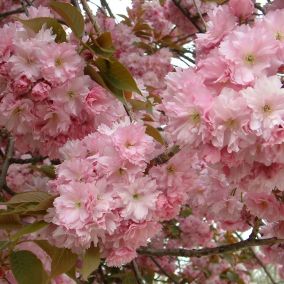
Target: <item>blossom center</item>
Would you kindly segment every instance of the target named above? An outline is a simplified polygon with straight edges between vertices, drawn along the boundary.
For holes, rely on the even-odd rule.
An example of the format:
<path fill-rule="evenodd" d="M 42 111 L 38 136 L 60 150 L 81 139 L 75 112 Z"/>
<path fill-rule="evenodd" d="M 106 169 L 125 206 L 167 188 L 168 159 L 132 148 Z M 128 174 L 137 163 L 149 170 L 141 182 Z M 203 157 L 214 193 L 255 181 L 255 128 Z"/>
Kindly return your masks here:
<path fill-rule="evenodd" d="M 63 60 L 59 57 L 58 56 L 55 60 L 55 66 L 58 67 L 62 66 L 63 64 Z"/>
<path fill-rule="evenodd" d="M 272 111 L 272 107 L 271 109 L 270 105 L 266 104 L 263 106 L 263 112 L 266 113 L 271 113 Z"/>
<path fill-rule="evenodd" d="M 67 95 L 71 98 L 75 97 L 75 95 L 76 95 L 74 91 L 70 90 L 67 92 Z"/>
<path fill-rule="evenodd" d="M 200 123 L 201 119 L 200 114 L 198 112 L 194 112 L 194 113 L 190 115 L 190 118 L 193 123 L 196 124 Z"/>
<path fill-rule="evenodd" d="M 236 125 L 236 120 L 231 118 L 229 119 L 225 122 L 225 125 L 229 128 L 234 128 Z"/>
<path fill-rule="evenodd" d="M 175 167 L 173 165 L 169 165 L 167 168 L 167 172 L 170 173 L 174 173 L 175 171 Z"/>
<path fill-rule="evenodd" d="M 134 146 L 134 144 L 128 141 L 125 143 L 125 147 L 127 148 L 131 148 L 130 147 Z"/>
<path fill-rule="evenodd" d="M 245 62 L 250 65 L 253 65 L 255 63 L 255 59 L 256 59 L 254 55 L 252 54 L 247 54 L 245 57 Z"/>
<path fill-rule="evenodd" d="M 27 57 L 26 60 L 27 65 L 33 65 L 35 61 L 33 61 L 35 60 L 29 57 Z"/>
<path fill-rule="evenodd" d="M 275 36 L 276 40 L 283 41 L 284 39 L 284 34 L 281 32 L 277 32 Z"/>
<path fill-rule="evenodd" d="M 135 193 L 132 195 L 133 199 L 138 200 L 140 196 L 138 193 Z"/>

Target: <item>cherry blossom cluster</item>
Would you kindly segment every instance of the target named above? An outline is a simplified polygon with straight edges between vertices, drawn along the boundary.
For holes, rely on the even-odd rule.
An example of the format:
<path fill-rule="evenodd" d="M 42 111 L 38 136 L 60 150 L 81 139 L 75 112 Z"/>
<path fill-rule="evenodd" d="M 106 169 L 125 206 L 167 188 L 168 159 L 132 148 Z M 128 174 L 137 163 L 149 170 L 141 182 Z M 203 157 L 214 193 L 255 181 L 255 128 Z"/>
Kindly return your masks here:
<path fill-rule="evenodd" d="M 196 40 L 198 59 L 196 68 L 183 69 L 170 74 L 166 77 L 167 89 L 162 94 L 163 102 L 160 107 L 168 119 L 166 130 L 172 141 L 181 146 L 185 145 L 198 155 L 201 165 L 199 177 L 195 180 L 195 184 L 190 190 L 188 203 L 196 215 L 220 223 L 223 229 L 244 231 L 254 224 L 255 217 L 264 221 L 263 234 L 267 236 L 282 236 L 281 230 L 284 217 L 283 188 L 283 136 L 284 114 L 284 92 L 281 76 L 283 60 L 283 22 L 284 10 L 270 10 L 265 17 L 253 19 L 253 2 L 243 1 L 245 5 L 237 5 L 237 1 L 229 1 L 229 3 L 215 8 L 208 14 L 207 33 L 198 34 Z M 265 230 L 267 225 L 271 230 Z"/>
<path fill-rule="evenodd" d="M 42 28 L 37 34 L 26 28 L 19 22 L 8 24 L 1 28 L 0 51 L 1 71 L 0 79 L 1 99 L 0 107 L 1 117 L 1 126 L 3 126 L 15 136 L 17 148 L 22 154 L 29 151 L 45 156 L 58 157 L 58 148 L 71 138 L 81 138 L 93 131 L 102 122 L 108 124 L 123 116 L 124 112 L 122 106 L 106 91 L 84 74 L 84 60 L 78 53 L 77 46 L 69 42 L 57 43 L 51 29 Z M 36 8 L 30 7 L 29 12 L 30 18 L 43 17 L 52 17 L 50 10 L 45 7 Z"/>
<path fill-rule="evenodd" d="M 59 195 L 54 202 L 54 207 L 46 218 L 56 226 L 49 228 L 48 237 L 59 246 L 68 247 L 77 250 L 88 248 L 93 243 L 96 247 L 99 243 L 110 266 L 118 266 L 128 262 L 136 256 L 136 249 L 140 246 L 146 244 L 148 238 L 152 237 L 161 228 L 158 222 L 157 209 L 158 198 L 160 191 L 154 178 L 143 175 L 148 162 L 154 157 L 156 151 L 156 142 L 145 133 L 145 127 L 140 124 L 124 121 L 115 124 L 110 128 L 105 125 L 101 125 L 98 132 L 88 135 L 82 140 L 69 141 L 64 147 L 60 149 L 64 162 L 57 167 L 57 179 L 51 182 L 52 192 Z"/>
<path fill-rule="evenodd" d="M 267 14 L 260 16 L 253 0 L 230 0 L 220 6 L 214 1 L 183 0 L 179 1 L 143 1 L 133 0 L 127 16 L 119 24 L 102 9 L 97 12 L 96 19 L 99 31 L 94 30 L 91 23 L 86 21 L 86 31 L 80 42 L 65 25 L 67 40 L 60 43 L 53 30 L 44 26 L 35 33 L 24 24 L 26 20 L 42 17 L 59 18 L 49 8 L 37 5 L 48 3 L 39 1 L 13 22 L 0 25 L 0 126 L 15 139 L 15 150 L 5 178 L 5 186 L 15 192 L 38 191 L 48 192 L 54 200 L 52 207 L 39 216 L 24 217 L 24 225 L 44 221 L 46 226 L 37 233 L 23 236 L 25 241 L 16 248 L 30 251 L 41 259 L 46 271 L 50 271 L 50 260 L 32 241 L 43 240 L 58 248 L 66 248 L 79 256 L 76 268 L 79 274 L 82 255 L 91 248 L 98 248 L 102 259 L 106 261 L 103 272 L 125 265 L 124 271 L 128 272 L 130 262 L 136 259 L 144 274 L 148 271 L 180 278 L 190 282 L 226 284 L 233 277 L 241 283 L 249 283 L 248 271 L 258 267 L 260 262 L 276 264 L 280 277 L 284 277 L 283 244 L 268 245 L 255 253 L 255 260 L 246 257 L 253 251 L 234 253 L 235 262 L 222 256 L 191 258 L 180 265 L 180 258 L 164 256 L 153 259 L 137 254 L 142 246 L 158 249 L 214 247 L 224 243 L 231 244 L 242 240 L 242 232 L 251 233 L 250 239 L 260 235 L 266 238 L 284 238 L 284 130 L 284 90 L 283 86 L 284 34 L 284 11 L 283 0 L 259 9 Z M 113 81 L 120 84 L 121 74 L 111 74 L 111 63 L 114 58 L 127 67 L 141 91 L 136 93 L 123 90 L 119 101 L 110 92 Z M 195 39 L 196 66 L 188 68 L 176 68 L 171 62 L 173 57 L 184 53 L 183 39 Z M 103 55 L 88 46 L 92 39 L 109 31 L 114 45 Z M 113 80 L 106 80 L 96 64 L 98 58 L 109 61 L 106 65 Z M 5 139 L 0 143 L 1 165 L 4 168 L 6 150 Z M 56 169 L 53 177 L 45 177 L 41 165 Z M 20 7 L 12 1 L 0 5 L 0 11 Z M 98 84 L 86 74 L 86 66 L 93 66 Z M 62 273 L 53 283 L 72 283 L 71 279 Z M 0 230 L 1 240 L 6 240 L 9 234 L 4 230 Z M 8 267 L 6 278 L 16 283 Z M 36 156 L 41 162 L 24 163 Z M 12 164 L 16 157 L 24 164 Z M 56 158 L 56 167 L 51 163 Z"/>

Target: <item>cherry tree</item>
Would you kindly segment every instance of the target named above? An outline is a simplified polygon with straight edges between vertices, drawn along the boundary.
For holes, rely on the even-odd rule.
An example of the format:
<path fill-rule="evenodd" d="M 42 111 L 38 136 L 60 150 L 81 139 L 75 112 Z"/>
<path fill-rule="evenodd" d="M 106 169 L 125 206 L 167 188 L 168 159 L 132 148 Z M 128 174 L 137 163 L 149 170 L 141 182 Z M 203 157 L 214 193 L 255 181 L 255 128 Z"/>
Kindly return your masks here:
<path fill-rule="evenodd" d="M 253 283 L 253 272 L 262 270 L 268 281 L 273 284 L 284 278 L 284 108 L 283 68 L 284 56 L 284 3 L 280 0 L 270 1 L 266 4 L 251 0 L 133 0 L 125 15 L 115 15 L 106 0 L 101 0 L 95 12 L 93 1 L 8 0 L 0 2 L 0 198 L 0 283 L 27 284 L 66 283 L 180 283 L 216 284 L 235 283 Z M 269 266 L 273 266 L 275 273 L 271 273 Z"/>

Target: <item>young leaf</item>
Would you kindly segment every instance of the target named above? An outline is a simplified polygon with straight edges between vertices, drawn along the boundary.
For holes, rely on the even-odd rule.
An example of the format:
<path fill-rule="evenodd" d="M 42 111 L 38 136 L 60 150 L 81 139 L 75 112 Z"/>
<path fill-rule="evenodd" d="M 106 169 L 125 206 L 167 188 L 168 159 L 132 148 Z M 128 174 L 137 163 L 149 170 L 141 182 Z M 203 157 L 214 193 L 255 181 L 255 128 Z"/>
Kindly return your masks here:
<path fill-rule="evenodd" d="M 17 229 L 21 227 L 22 227 L 19 216 L 15 214 L 10 214 L 12 215 L 8 215 L 0 216 L 0 229 L 9 230 Z"/>
<path fill-rule="evenodd" d="M 6 204 L 12 204 L 25 203 L 29 203 L 34 202 L 39 203 L 47 200 L 54 197 L 51 196 L 51 195 L 45 192 L 41 191 L 28 191 L 30 192 L 25 192 L 14 195 Z"/>
<path fill-rule="evenodd" d="M 56 42 L 60 43 L 61 42 L 65 42 L 66 40 L 66 34 L 63 28 L 59 22 L 55 19 L 48 17 L 37 17 L 39 18 L 35 18 L 26 20 L 19 20 L 24 26 L 32 30 L 36 33 L 38 33 L 45 24 L 46 29 L 47 28 L 52 28 L 53 33 L 56 35 Z"/>
<path fill-rule="evenodd" d="M 86 252 L 83 259 L 83 263 L 81 272 L 82 274 L 83 280 L 87 280 L 89 275 L 95 270 L 97 269 L 100 263 L 100 255 L 99 248 L 97 247 L 93 247 L 92 245 Z"/>
<path fill-rule="evenodd" d="M 51 245 L 48 242 L 44 241 L 33 241 L 37 244 L 49 255 L 52 261 L 51 266 L 51 277 L 54 277 L 63 273 L 70 271 L 75 264 L 77 259 L 77 255 L 71 252 L 71 250 L 64 248 L 58 248 Z"/>
<path fill-rule="evenodd" d="M 132 91 L 140 94 L 141 93 L 137 86 L 137 85 L 135 81 L 129 71 L 120 63 L 116 60 L 115 59 L 109 60 L 101 58 L 98 58 L 95 62 L 95 64 L 100 71 L 105 81 L 106 82 L 110 84 L 116 88 L 120 90 L 128 91 L 132 92 Z"/>
<path fill-rule="evenodd" d="M 81 39 L 84 33 L 84 19 L 82 15 L 78 9 L 72 5 L 68 3 L 65 3 L 57 1 L 51 1 L 50 6 L 50 7 L 60 15 L 64 21 L 71 29 L 75 35 L 77 37 Z"/>
<path fill-rule="evenodd" d="M 32 233 L 37 231 L 47 226 L 49 224 L 43 221 L 39 221 L 28 225 L 19 230 L 18 232 L 14 234 L 11 238 L 12 241 L 16 241 L 24 235 Z"/>
<path fill-rule="evenodd" d="M 163 145 L 164 145 L 164 140 L 160 133 L 157 129 L 150 125 L 146 124 L 145 123 L 146 129 L 145 133 L 152 137 L 157 141 Z"/>
<path fill-rule="evenodd" d="M 10 258 L 11 267 L 13 274 L 17 280 L 18 284 L 29 284 L 34 283 L 41 284 L 46 283 L 47 276 L 46 273 L 43 268 L 41 261 L 33 254 L 29 251 L 22 250 L 24 251 L 16 251 L 11 253 Z"/>

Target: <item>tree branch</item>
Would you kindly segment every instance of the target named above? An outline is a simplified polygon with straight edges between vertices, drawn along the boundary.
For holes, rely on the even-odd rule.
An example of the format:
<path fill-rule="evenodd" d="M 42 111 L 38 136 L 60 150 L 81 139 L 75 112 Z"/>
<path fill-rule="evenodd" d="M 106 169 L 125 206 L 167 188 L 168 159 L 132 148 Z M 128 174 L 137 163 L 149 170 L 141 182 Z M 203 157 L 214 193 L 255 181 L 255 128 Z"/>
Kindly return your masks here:
<path fill-rule="evenodd" d="M 202 30 L 204 29 L 198 26 L 196 22 L 195 22 L 190 14 L 185 8 L 181 6 L 180 1 L 181 0 L 172 0 L 174 4 L 182 13 L 186 18 L 190 20 L 190 21 L 198 31 L 202 33 L 206 31 Z"/>
<path fill-rule="evenodd" d="M 8 139 L 8 143 L 6 149 L 5 158 L 2 167 L 0 178 L 0 189 L 2 189 L 9 193 L 10 194 L 14 194 L 13 191 L 10 190 L 6 184 L 6 178 L 8 170 L 10 163 L 9 161 L 13 154 L 14 146 L 14 141 L 12 137 L 9 137 Z"/>
<path fill-rule="evenodd" d="M 133 260 L 132 263 L 133 268 L 137 282 L 139 283 L 137 284 L 145 284 L 145 282 L 142 276 L 137 264 L 135 260 Z"/>
<path fill-rule="evenodd" d="M 249 248 L 249 250 L 252 254 L 254 258 L 255 258 L 257 262 L 262 268 L 267 276 L 271 282 L 273 284 L 277 284 L 275 280 L 273 278 L 269 271 L 268 271 L 266 267 L 258 257 L 253 249 L 254 248 Z M 243 240 L 240 234 L 236 233 L 237 237 L 241 240 L 243 241 Z"/>
<path fill-rule="evenodd" d="M 174 282 L 172 283 L 178 284 L 179 282 L 168 273 L 167 272 L 167 271 L 163 269 L 163 268 L 156 259 L 152 256 L 150 256 L 150 257 L 154 264 L 158 267 L 160 271 L 172 281 Z"/>
<path fill-rule="evenodd" d="M 154 166 L 160 165 L 165 163 L 169 161 L 172 157 L 180 151 L 180 149 L 178 145 L 175 145 L 168 149 L 163 153 L 157 156 L 157 157 L 150 161 L 150 162 L 147 167 L 145 171 L 145 174 L 148 174 L 149 170 Z"/>
<path fill-rule="evenodd" d="M 194 257 L 198 257 L 207 256 L 225 253 L 234 252 L 246 248 L 250 247 L 257 246 L 271 245 L 279 243 L 284 243 L 284 239 L 272 238 L 266 239 L 249 239 L 232 244 L 219 246 L 214 248 L 192 249 L 193 250 L 185 249 L 162 249 L 146 248 L 141 248 L 137 250 L 138 253 L 143 255 L 158 256 L 171 256 Z"/>
<path fill-rule="evenodd" d="M 22 164 L 35 163 L 42 162 L 48 157 L 42 157 L 38 156 L 40 157 L 34 157 L 26 159 L 14 158 L 10 158 L 9 161 L 10 164 Z"/>
<path fill-rule="evenodd" d="M 102 7 L 103 7 L 107 10 L 110 17 L 115 18 L 115 17 L 110 8 L 106 0 L 100 0 Z"/>
<path fill-rule="evenodd" d="M 18 8 L 14 10 L 9 11 L 2 13 L 0 13 L 0 20 L 5 18 L 6 17 L 16 14 L 19 14 L 24 12 L 24 8 L 23 7 L 19 7 L 21 8 Z"/>
<path fill-rule="evenodd" d="M 81 0 L 81 1 L 83 8 L 85 11 L 89 19 L 93 25 L 94 28 L 97 34 L 101 33 L 100 32 L 100 30 L 95 18 L 86 0 Z"/>
<path fill-rule="evenodd" d="M 78 0 L 71 0 L 71 4 L 74 6 L 80 11 L 80 8 Z"/>
<path fill-rule="evenodd" d="M 193 1 L 195 8 L 196 9 L 200 19 L 201 19 L 202 22 L 204 26 L 204 32 L 206 32 L 207 28 L 206 22 L 205 21 L 199 8 L 197 5 L 195 0 L 193 0 Z"/>

